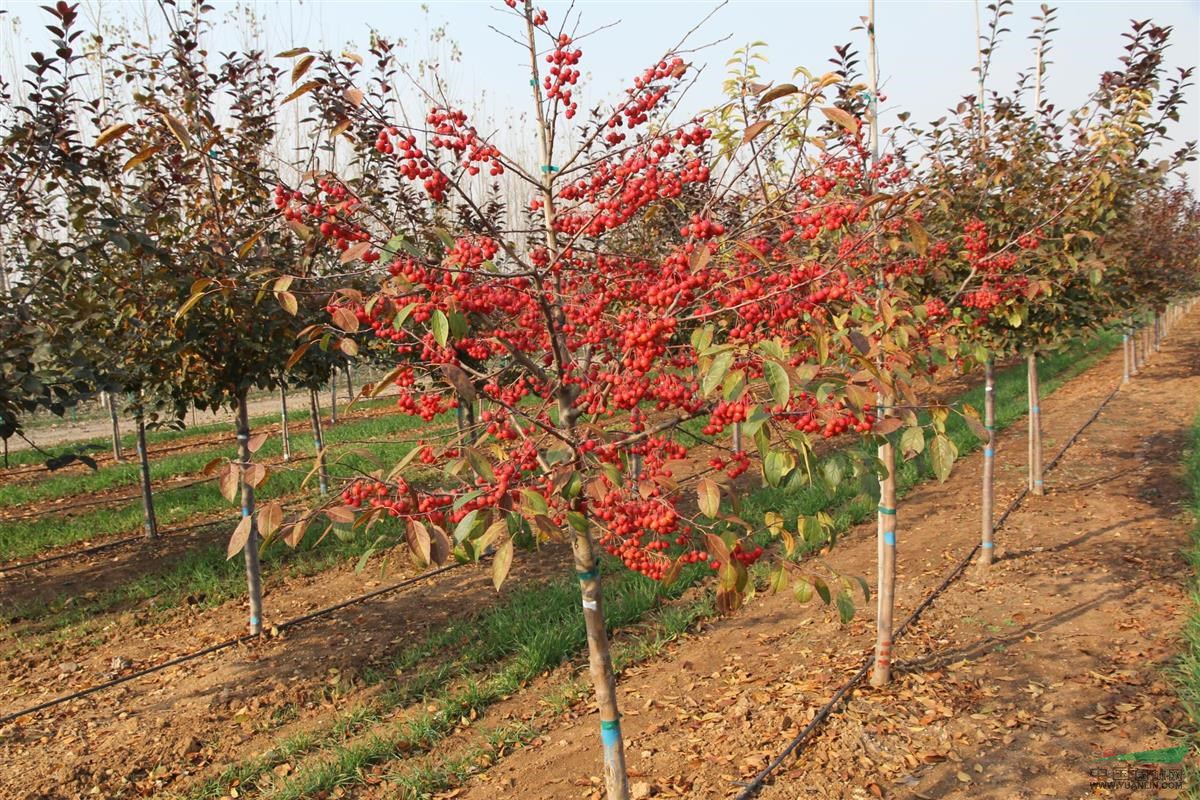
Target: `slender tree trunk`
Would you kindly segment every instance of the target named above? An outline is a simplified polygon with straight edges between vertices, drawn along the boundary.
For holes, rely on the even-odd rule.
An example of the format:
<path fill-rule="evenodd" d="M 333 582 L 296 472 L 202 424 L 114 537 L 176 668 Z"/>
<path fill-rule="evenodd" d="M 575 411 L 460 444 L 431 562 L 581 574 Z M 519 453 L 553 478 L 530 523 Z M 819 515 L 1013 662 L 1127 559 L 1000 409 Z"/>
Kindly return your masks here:
<path fill-rule="evenodd" d="M 331 376 L 330 392 L 331 400 L 331 415 L 330 424 L 334 426 L 337 422 L 337 372 L 335 368 Z"/>
<path fill-rule="evenodd" d="M 7 470 L 10 467 L 9 456 L 9 450 L 8 437 L 4 437 L 3 442 L 3 447 L 4 465 Z"/>
<path fill-rule="evenodd" d="M 1122 342 L 1123 346 L 1123 371 L 1122 384 L 1127 384 L 1131 382 L 1132 366 L 1132 359 L 1130 349 L 1130 337 L 1127 328 L 1123 332 Z"/>
<path fill-rule="evenodd" d="M 871 682 L 873 686 L 882 686 L 890 682 L 891 666 L 893 621 L 895 601 L 896 535 L 896 490 L 894 450 L 890 440 L 886 440 L 878 449 L 878 457 L 888 472 L 880 483 L 880 501 L 878 511 L 877 556 L 877 636 L 874 667 Z M 884 405 L 887 400 L 882 394 L 879 398 L 881 420 L 887 412 Z"/>
<path fill-rule="evenodd" d="M 354 401 L 355 397 L 353 387 L 351 367 L 347 364 L 344 369 L 346 381 L 347 402 L 349 403 Z"/>
<path fill-rule="evenodd" d="M 885 476 L 880 483 L 880 501 L 878 509 L 877 554 L 877 636 L 873 674 L 871 678 L 872 685 L 881 686 L 889 683 L 891 674 L 892 636 L 895 599 L 896 535 L 896 477 L 894 448 L 890 440 L 885 437 L 878 449 L 878 456 L 885 470 Z M 867 75 L 870 109 L 870 134 L 871 162 L 873 166 L 879 162 L 878 83 L 878 64 L 875 27 L 875 2 L 870 0 L 867 19 L 868 53 Z M 878 415 L 881 420 L 892 414 L 892 396 L 881 393 L 877 395 Z M 876 269 L 877 307 L 882 305 L 885 286 L 885 278 L 881 269 Z M 876 223 L 875 248 L 881 250 L 882 238 Z M 878 359 L 881 369 L 883 365 L 882 343 Z"/>
<path fill-rule="evenodd" d="M 310 417 L 316 453 L 319 488 L 320 494 L 325 495 L 329 493 L 329 478 L 328 474 L 321 421 L 321 414 L 318 390 L 314 388 L 309 391 L 310 403 Z"/>
<path fill-rule="evenodd" d="M 1138 376 L 1140 367 L 1138 344 L 1138 331 L 1132 319 L 1129 324 L 1129 329 L 1131 368 L 1131 375 Z"/>
<path fill-rule="evenodd" d="M 287 388 L 286 383 L 281 383 L 279 391 L 280 397 L 281 434 L 282 446 L 282 457 L 285 462 L 290 461 L 291 455 L 291 448 L 287 394 Z"/>
<path fill-rule="evenodd" d="M 1040 387 L 1036 354 L 1032 353 L 1027 356 L 1027 376 L 1029 408 L 1029 420 L 1028 420 L 1030 452 L 1029 471 L 1029 488 L 1034 495 L 1044 495 L 1043 466 L 1043 454 L 1040 419 Z"/>
<path fill-rule="evenodd" d="M 616 684 L 605 621 L 598 561 L 590 532 L 575 533 L 573 545 L 574 566 L 579 580 L 588 646 L 590 676 L 595 690 L 600 719 L 600 730 L 603 753 L 604 779 L 609 800 L 625 800 L 630 796 L 616 690 Z"/>
<path fill-rule="evenodd" d="M 114 461 L 117 463 L 123 463 L 123 453 L 116 398 L 114 394 L 107 391 L 104 395 L 104 402 L 109 411 L 110 417 L 113 454 Z"/>
<path fill-rule="evenodd" d="M 249 448 L 250 432 L 246 396 L 243 392 L 237 399 L 237 438 L 239 446 L 241 481 L 242 516 L 251 518 L 250 529 L 244 548 L 245 564 L 248 588 L 249 610 L 249 631 L 252 636 L 262 632 L 262 602 L 261 571 L 257 525 L 254 519 L 254 489 L 248 478 L 248 472 L 252 464 L 252 455 Z"/>
<path fill-rule="evenodd" d="M 1161 349 L 1162 334 L 1163 336 L 1161 315 L 1156 312 L 1154 316 L 1153 325 L 1153 340 L 1155 353 Z"/>
<path fill-rule="evenodd" d="M 994 483 L 996 438 L 995 431 L 995 385 L 993 360 L 990 356 L 985 363 L 984 427 L 987 435 L 984 452 L 982 488 L 982 500 L 981 547 L 979 563 L 980 571 L 984 572 L 992 564 L 994 555 Z"/>
<path fill-rule="evenodd" d="M 743 448 L 742 429 L 740 423 L 734 422 L 732 428 L 732 448 L 734 453 L 741 453 Z"/>
<path fill-rule="evenodd" d="M 158 529 L 152 494 L 151 479 L 144 417 L 140 407 L 136 415 L 136 448 L 140 466 L 139 477 L 143 505 L 145 538 L 151 540 L 158 537 Z"/>

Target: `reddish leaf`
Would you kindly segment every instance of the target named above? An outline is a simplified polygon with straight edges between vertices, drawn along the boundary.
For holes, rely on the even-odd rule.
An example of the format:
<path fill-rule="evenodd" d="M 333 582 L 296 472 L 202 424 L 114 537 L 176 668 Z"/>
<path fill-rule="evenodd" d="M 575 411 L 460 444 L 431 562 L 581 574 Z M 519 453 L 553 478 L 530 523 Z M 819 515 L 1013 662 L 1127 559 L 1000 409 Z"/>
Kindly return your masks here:
<path fill-rule="evenodd" d="M 227 546 L 227 560 L 231 558 L 241 551 L 245 546 L 249 539 L 252 527 L 252 516 L 244 516 L 235 529 Z"/>

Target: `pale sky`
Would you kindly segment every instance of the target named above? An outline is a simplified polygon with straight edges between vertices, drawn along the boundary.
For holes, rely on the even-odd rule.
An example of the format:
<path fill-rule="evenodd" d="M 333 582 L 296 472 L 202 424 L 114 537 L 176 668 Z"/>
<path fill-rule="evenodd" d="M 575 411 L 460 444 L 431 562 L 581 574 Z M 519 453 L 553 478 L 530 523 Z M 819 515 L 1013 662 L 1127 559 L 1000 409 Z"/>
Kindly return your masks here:
<path fill-rule="evenodd" d="M 307 0 L 303 2 L 261 0 L 247 4 L 265 19 L 264 33 L 252 43 L 273 53 L 294 46 L 350 48 L 365 52 L 369 28 L 405 38 L 416 56 L 448 52 L 448 46 L 431 44 L 431 31 L 442 25 L 461 50 L 461 62 L 444 64 L 443 72 L 453 94 L 465 104 L 477 99 L 501 122 L 528 109 L 528 69 L 515 45 L 488 28 L 490 24 L 518 34 L 500 2 L 434 0 L 426 4 L 396 0 Z M 885 124 L 899 111 L 910 111 L 915 123 L 941 117 L 975 87 L 975 6 L 972 0 L 877 0 L 877 29 L 883 90 L 887 96 Z M 694 45 L 729 38 L 690 57 L 694 64 L 707 66 L 684 108 L 697 111 L 718 101 L 727 58 L 736 47 L 758 39 L 768 42 L 771 62 L 761 68 L 764 78 L 787 81 L 796 65 L 825 73 L 834 44 L 851 42 L 864 53 L 865 33 L 853 30 L 867 9 L 867 0 L 815 1 L 730 0 L 692 37 Z M 1080 104 L 1096 85 L 1100 73 L 1117 65 L 1131 16 L 1175 27 L 1167 63 L 1172 67 L 1200 64 L 1200 0 L 1113 2 L 1075 0 L 1056 3 L 1058 22 L 1045 91 L 1047 99 L 1066 109 Z M 687 0 L 579 0 L 574 7 L 581 15 L 580 32 L 612 24 L 584 41 L 582 107 L 615 93 L 719 4 Z M 1003 91 L 1013 85 L 1017 72 L 1033 67 L 1032 43 L 1028 40 L 1040 2 L 1018 2 L 994 60 L 989 86 Z M 0 17 L 0 44 L 10 51 L 0 62 L 0 68 L 11 78 L 11 54 L 45 47 L 43 0 L 0 0 L 9 13 Z M 212 51 L 251 43 L 235 2 L 210 0 L 223 20 Z M 111 19 L 158 14 L 153 4 L 141 0 L 82 0 L 83 14 Z M 1200 90 L 1193 86 L 1188 93 L 1189 106 L 1173 132 L 1175 140 L 1200 138 Z M 567 8 L 566 2 L 543 2 L 554 23 Z M 1200 167 L 1192 165 L 1192 182 L 1200 175 Z"/>

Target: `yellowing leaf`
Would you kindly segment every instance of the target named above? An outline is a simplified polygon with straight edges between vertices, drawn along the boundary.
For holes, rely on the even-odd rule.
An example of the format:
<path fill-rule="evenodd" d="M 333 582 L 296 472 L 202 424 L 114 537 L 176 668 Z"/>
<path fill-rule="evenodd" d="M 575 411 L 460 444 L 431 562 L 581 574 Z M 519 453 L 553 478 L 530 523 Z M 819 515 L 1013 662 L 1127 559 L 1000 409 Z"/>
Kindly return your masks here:
<path fill-rule="evenodd" d="M 359 321 L 356 314 L 349 309 L 343 306 L 339 306 L 333 311 L 332 316 L 333 321 L 336 326 L 347 332 L 353 333 L 359 330 Z"/>
<path fill-rule="evenodd" d="M 829 119 L 852 133 L 857 133 L 859 128 L 858 121 L 850 114 L 842 109 L 834 107 L 822 107 L 820 111 Z"/>
<path fill-rule="evenodd" d="M 298 303 L 294 294 L 286 291 L 282 291 L 275 294 L 277 300 L 282 308 L 293 317 L 298 313 Z"/>
<path fill-rule="evenodd" d="M 144 162 L 161 149 L 158 145 L 152 145 L 144 149 L 127 160 L 122 167 L 122 172 L 127 172 Z"/>
<path fill-rule="evenodd" d="M 359 242 L 347 248 L 348 249 L 341 254 L 340 261 L 343 265 L 363 256 L 369 250 L 371 246 L 370 242 Z"/>
<path fill-rule="evenodd" d="M 294 100 L 319 86 L 321 82 L 313 80 L 303 84 L 292 92 L 283 100 L 281 104 L 285 104 Z"/>
<path fill-rule="evenodd" d="M 291 71 L 291 80 L 294 85 L 308 70 L 312 65 L 315 60 L 315 55 L 309 54 L 295 62 Z"/>
<path fill-rule="evenodd" d="M 492 576 L 494 586 L 498 592 L 508 576 L 511 566 L 513 558 L 513 543 L 511 539 L 508 539 L 498 547 L 493 562 Z"/>
<path fill-rule="evenodd" d="M 188 130 L 182 121 L 167 113 L 163 112 L 160 115 L 171 132 L 185 149 L 190 149 L 191 145 Z"/>
<path fill-rule="evenodd" d="M 785 83 L 773 87 L 762 95 L 759 100 L 759 105 L 765 105 L 775 100 L 798 92 L 799 88 L 793 84 Z"/>
<path fill-rule="evenodd" d="M 259 532 L 264 538 L 272 535 L 280 526 L 282 522 L 283 510 L 279 502 L 275 501 L 271 501 L 263 505 L 258 512 L 258 526 Z"/>
<path fill-rule="evenodd" d="M 355 507 L 344 505 L 325 509 L 325 514 L 333 523 L 349 524 L 354 521 L 356 514 Z"/>
<path fill-rule="evenodd" d="M 773 120 L 761 120 L 750 125 L 745 131 L 743 135 L 742 142 L 744 144 L 749 142 L 755 138 L 760 134 L 768 127 L 773 124 Z"/>
<path fill-rule="evenodd" d="M 720 490 L 716 483 L 710 478 L 703 478 L 697 485 L 697 495 L 698 505 L 702 513 L 709 518 L 715 518 L 719 512 L 720 498 Z"/>
<path fill-rule="evenodd" d="M 107 128 L 98 135 L 94 143 L 96 147 L 102 146 L 106 143 L 122 136 L 134 127 L 131 123 L 118 123 Z"/>

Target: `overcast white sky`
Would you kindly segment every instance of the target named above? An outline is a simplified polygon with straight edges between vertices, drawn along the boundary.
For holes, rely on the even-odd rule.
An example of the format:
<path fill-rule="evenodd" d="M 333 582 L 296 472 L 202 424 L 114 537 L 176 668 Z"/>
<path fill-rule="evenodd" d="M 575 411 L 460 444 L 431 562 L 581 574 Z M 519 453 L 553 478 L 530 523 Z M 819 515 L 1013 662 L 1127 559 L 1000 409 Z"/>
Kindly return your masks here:
<path fill-rule="evenodd" d="M 254 43 L 273 53 L 295 45 L 365 48 L 370 27 L 405 39 L 417 57 L 445 50 L 445 45 L 431 45 L 432 31 L 442 24 L 461 48 L 461 61 L 443 67 L 452 91 L 463 100 L 480 99 L 497 120 L 510 119 L 528 106 L 528 71 L 517 48 L 487 27 L 493 25 L 515 32 L 500 2 L 434 0 L 426 4 L 393 0 L 305 0 L 261 0 L 247 4 L 266 20 L 264 32 Z M 974 0 L 877 0 L 877 27 L 882 75 L 889 113 L 908 110 L 916 122 L 938 118 L 974 89 Z M 867 0 L 815 1 L 730 0 L 692 38 L 696 44 L 729 38 L 693 56 L 693 63 L 709 65 L 687 106 L 697 110 L 718 100 L 725 61 L 735 47 L 758 39 L 768 42 L 771 61 L 763 75 L 785 81 L 798 64 L 824 73 L 834 44 L 852 42 L 862 50 L 864 33 L 852 30 L 867 8 Z M 1167 61 L 1173 67 L 1200 63 L 1200 0 L 1118 2 L 1072 1 L 1054 3 L 1059 20 L 1046 87 L 1047 99 L 1064 108 L 1082 103 L 1103 71 L 1116 65 L 1131 17 L 1148 18 L 1176 29 Z M 585 101 L 614 94 L 718 4 L 685 0 L 581 0 L 574 5 L 582 17 L 580 31 L 615 23 L 584 42 Z M 1031 34 L 1039 2 L 1018 2 L 994 61 L 990 87 L 1010 88 L 1018 72 L 1032 67 Z M 13 54 L 45 46 L 43 0 L 0 0 L 10 13 L 0 17 L 0 43 Z M 219 50 L 250 43 L 236 3 L 211 0 L 223 21 L 211 49 Z M 154 4 L 143 0 L 83 0 L 84 14 L 138 19 L 157 15 Z M 1177 140 L 1200 138 L 1200 89 L 1189 90 L 1189 107 L 1173 134 Z M 544 2 L 555 20 L 567 9 L 566 2 Z M 6 53 L 0 68 L 9 73 L 11 61 Z M 1200 176 L 1200 167 L 1193 165 L 1192 180 Z"/>

